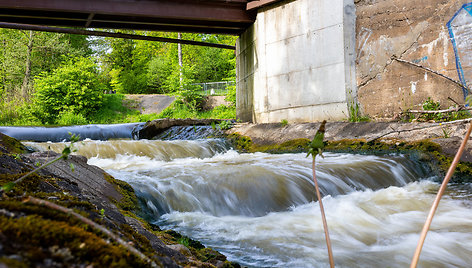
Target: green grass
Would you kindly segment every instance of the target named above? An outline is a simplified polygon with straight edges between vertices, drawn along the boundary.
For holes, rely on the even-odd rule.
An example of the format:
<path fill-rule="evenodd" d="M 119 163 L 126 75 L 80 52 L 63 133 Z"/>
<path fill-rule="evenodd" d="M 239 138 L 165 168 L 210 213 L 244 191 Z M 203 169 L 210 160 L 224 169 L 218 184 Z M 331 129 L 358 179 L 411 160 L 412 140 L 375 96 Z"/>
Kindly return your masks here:
<path fill-rule="evenodd" d="M 90 117 L 89 123 L 102 124 L 123 123 L 130 122 L 129 119 L 140 114 L 138 111 L 130 109 L 122 104 L 125 96 L 121 94 L 104 94 L 104 100 L 100 109 Z"/>
<path fill-rule="evenodd" d="M 228 106 L 222 105 L 208 111 L 199 111 L 191 108 L 187 105 L 181 102 L 177 101 L 172 104 L 159 114 L 141 114 L 139 111 L 131 109 L 123 105 L 124 95 L 120 94 L 108 94 L 103 96 L 103 102 L 100 109 L 86 118 L 79 114 L 67 113 L 61 114 L 57 119 L 54 125 L 69 125 L 92 124 L 111 124 L 122 123 L 143 122 L 156 119 L 167 118 L 220 119 L 234 119 L 236 116 L 236 110 L 234 106 Z M 0 125 L 19 126 L 37 126 L 42 125 L 41 121 L 33 115 L 31 106 L 26 104 L 20 105 L 14 105 L 10 103 L 6 104 L 2 103 L 0 110 Z"/>
<path fill-rule="evenodd" d="M 190 108 L 186 105 L 182 103 L 175 102 L 167 108 L 156 117 L 159 118 L 183 118 L 206 119 L 236 119 L 236 111 L 234 106 L 229 106 L 221 105 L 211 110 L 207 111 L 198 111 Z"/>

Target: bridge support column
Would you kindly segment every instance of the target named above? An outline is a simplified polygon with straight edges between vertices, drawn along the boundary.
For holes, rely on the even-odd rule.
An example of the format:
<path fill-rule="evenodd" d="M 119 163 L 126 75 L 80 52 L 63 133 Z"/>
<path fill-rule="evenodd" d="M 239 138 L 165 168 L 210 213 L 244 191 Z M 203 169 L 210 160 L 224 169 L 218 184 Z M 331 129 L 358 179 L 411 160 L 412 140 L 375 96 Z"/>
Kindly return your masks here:
<path fill-rule="evenodd" d="M 349 107 L 355 107 L 357 94 L 355 72 L 355 6 L 353 0 L 287 0 L 258 10 L 256 22 L 238 38 L 237 46 L 237 117 L 245 122 L 264 123 L 279 122 L 284 119 L 290 122 L 308 122 L 324 120 L 341 120 L 349 117 Z"/>

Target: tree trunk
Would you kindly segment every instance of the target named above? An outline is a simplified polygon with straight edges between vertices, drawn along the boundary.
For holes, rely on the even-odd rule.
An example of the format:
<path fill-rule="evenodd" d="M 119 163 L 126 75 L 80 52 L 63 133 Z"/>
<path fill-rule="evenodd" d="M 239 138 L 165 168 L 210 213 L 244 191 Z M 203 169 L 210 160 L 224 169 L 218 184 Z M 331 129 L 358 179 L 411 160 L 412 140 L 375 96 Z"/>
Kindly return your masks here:
<path fill-rule="evenodd" d="M 0 90 L 0 94 L 4 93 L 3 94 L 2 98 L 5 99 L 6 89 L 7 89 L 6 86 L 6 42 L 5 38 L 2 38 L 2 57 L 1 76 L 2 82 L 1 80 Z"/>
<path fill-rule="evenodd" d="M 183 73 L 182 66 L 183 68 L 182 57 L 182 52 L 181 43 L 178 43 L 178 51 L 179 67 L 180 87 L 182 90 L 183 84 Z M 182 38 L 181 33 L 178 33 L 178 39 L 180 40 Z"/>
<path fill-rule="evenodd" d="M 29 31 L 29 35 L 27 48 L 25 73 L 21 89 L 22 95 L 25 100 L 29 99 L 30 95 L 30 86 L 31 66 L 31 58 L 33 46 L 33 31 Z"/>

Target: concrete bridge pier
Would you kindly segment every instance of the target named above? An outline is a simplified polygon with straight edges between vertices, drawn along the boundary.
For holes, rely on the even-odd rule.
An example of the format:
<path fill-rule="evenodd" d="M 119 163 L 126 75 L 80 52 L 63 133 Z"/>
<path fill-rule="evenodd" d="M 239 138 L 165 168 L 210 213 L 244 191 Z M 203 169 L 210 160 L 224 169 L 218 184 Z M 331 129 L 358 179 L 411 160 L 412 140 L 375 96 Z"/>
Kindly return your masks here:
<path fill-rule="evenodd" d="M 241 35 L 237 42 L 237 117 L 245 122 L 264 123 L 279 122 L 284 119 L 290 122 L 310 122 L 324 120 L 340 120 L 348 118 L 350 109 L 355 109 L 357 92 L 355 71 L 356 17 L 354 0 L 287 0 L 259 9 L 255 23 Z"/>

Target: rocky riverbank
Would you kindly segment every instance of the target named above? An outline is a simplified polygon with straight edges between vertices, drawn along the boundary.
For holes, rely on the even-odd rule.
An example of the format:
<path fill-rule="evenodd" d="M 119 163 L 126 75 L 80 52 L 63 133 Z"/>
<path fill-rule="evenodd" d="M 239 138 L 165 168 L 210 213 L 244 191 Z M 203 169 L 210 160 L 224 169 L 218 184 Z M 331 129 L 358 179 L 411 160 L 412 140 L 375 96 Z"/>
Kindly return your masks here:
<path fill-rule="evenodd" d="M 141 219 L 139 201 L 129 185 L 112 177 L 97 167 L 88 165 L 85 157 L 71 156 L 66 160 L 61 160 L 29 177 L 0 198 L 0 263 L 10 267 L 86 267 L 91 266 L 142 267 L 153 266 L 148 260 L 161 267 L 239 267 L 234 263 L 228 262 L 223 255 L 173 231 L 166 231 Z M 370 122 L 364 123 L 330 122 L 326 125 L 327 150 L 374 153 L 415 152 L 415 156 L 428 165 L 439 167 L 441 173 L 447 169 L 468 127 L 467 121 L 446 123 L 410 123 Z M 300 124 L 237 124 L 225 133 L 241 151 L 261 151 L 278 153 L 283 152 L 306 151 L 309 140 L 313 137 L 320 123 Z M 17 179 L 31 170 L 57 157 L 55 152 L 31 153 L 19 142 L 0 133 L 0 186 Z M 81 221 L 72 215 L 39 205 L 24 202 L 29 196 L 55 203 L 70 209 L 104 226 L 143 254 L 146 259 L 133 254 L 106 235 Z M 152 137 L 171 127 L 184 124 L 190 126 L 212 124 L 212 120 L 162 120 L 150 122 L 144 125 L 139 134 Z M 468 144 L 458 171 L 462 178 L 472 178 L 472 146 Z"/>
<path fill-rule="evenodd" d="M 41 170 L 36 174 L 30 176 L 0 198 L 0 267 L 170 267 L 238 267 L 239 265 L 226 261 L 226 257 L 219 253 L 173 231 L 164 231 L 138 217 L 139 213 L 139 203 L 131 187 L 127 184 L 112 177 L 98 167 L 88 165 L 86 157 L 70 156 L 67 160 L 61 160 Z M 56 153 L 51 152 L 35 153 L 27 153 L 27 149 L 19 142 L 0 133 L 0 186 L 17 179 L 29 171 L 57 157 Z M 143 254 L 141 257 L 131 252 L 102 232 L 78 219 L 70 213 L 61 212 L 50 207 L 25 202 L 30 196 L 61 205 L 103 226 Z"/>

